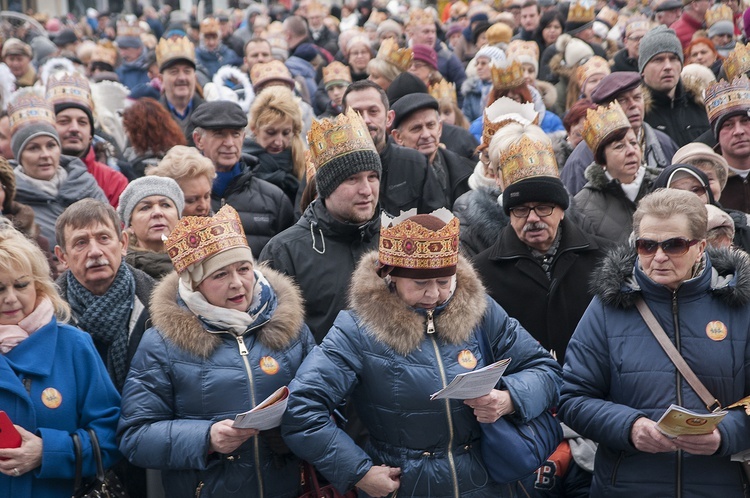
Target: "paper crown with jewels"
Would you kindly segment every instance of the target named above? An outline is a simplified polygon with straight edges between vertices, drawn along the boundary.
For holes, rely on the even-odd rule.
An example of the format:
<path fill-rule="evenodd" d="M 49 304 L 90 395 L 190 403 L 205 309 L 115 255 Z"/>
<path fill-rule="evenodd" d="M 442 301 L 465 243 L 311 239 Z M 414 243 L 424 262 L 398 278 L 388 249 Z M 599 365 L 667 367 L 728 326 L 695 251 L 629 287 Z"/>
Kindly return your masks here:
<path fill-rule="evenodd" d="M 539 115 L 534 109 L 534 103 L 526 103 L 522 104 L 507 97 L 501 97 L 486 108 L 483 114 L 483 128 L 482 139 L 480 147 L 484 148 L 488 147 L 492 138 L 497 131 L 508 124 L 514 122 L 524 125 L 534 124 L 538 126 Z"/>
<path fill-rule="evenodd" d="M 409 20 L 407 26 L 413 27 L 423 25 L 435 25 L 435 18 L 428 11 L 421 9 L 417 8 L 412 10 L 409 14 Z"/>
<path fill-rule="evenodd" d="M 139 23 L 135 22 L 131 23 L 124 19 L 117 21 L 116 25 L 117 37 L 132 37 L 139 38 L 141 34 L 141 28 Z"/>
<path fill-rule="evenodd" d="M 399 48 L 398 43 L 391 38 L 390 38 L 383 41 L 378 51 L 376 58 L 382 60 L 391 64 L 404 72 L 408 71 L 411 65 L 413 58 L 413 53 L 411 48 Z"/>
<path fill-rule="evenodd" d="M 358 113 L 351 108 L 334 118 L 327 118 L 319 121 L 313 120 L 308 136 L 308 140 L 312 161 L 317 171 L 334 159 L 358 151 L 370 151 L 377 152 L 366 124 Z"/>
<path fill-rule="evenodd" d="M 503 65 L 496 64 L 493 62 L 490 67 L 491 71 L 491 76 L 493 87 L 498 90 L 506 90 L 519 87 L 520 85 L 524 84 L 525 80 L 523 68 L 522 64 L 517 59 L 510 59 Z"/>
<path fill-rule="evenodd" d="M 595 154 L 602 141 L 614 132 L 618 130 L 632 128 L 630 123 L 619 103 L 615 100 L 607 106 L 600 106 L 595 109 L 588 109 L 584 122 L 582 132 L 582 137 L 591 150 Z"/>
<path fill-rule="evenodd" d="M 202 20 L 199 25 L 201 34 L 216 34 L 220 33 L 220 24 L 218 19 L 211 17 L 207 17 Z"/>
<path fill-rule="evenodd" d="M 191 63 L 195 68 L 195 48 L 193 43 L 186 37 L 181 37 L 176 39 L 166 39 L 162 38 L 157 45 L 155 53 L 156 53 L 157 64 L 162 71 L 172 63 L 179 61 L 185 61 Z"/>
<path fill-rule="evenodd" d="M 605 5 L 596 15 L 596 20 L 600 21 L 606 24 L 610 29 L 614 27 L 617 23 L 619 18 L 618 12 L 611 8 Z"/>
<path fill-rule="evenodd" d="M 505 188 L 518 182 L 526 179 L 540 177 L 548 177 L 559 178 L 559 173 L 554 151 L 551 144 L 534 140 L 523 134 L 521 139 L 511 145 L 501 153 L 499 158 L 500 170 Z"/>
<path fill-rule="evenodd" d="M 193 265 L 200 263 L 214 255 L 231 248 L 248 245 L 239 215 L 234 208 L 226 204 L 212 217 L 185 216 L 178 221 L 175 227 L 164 242 L 166 251 L 170 258 L 176 271 L 180 274 Z"/>
<path fill-rule="evenodd" d="M 347 85 L 351 84 L 352 80 L 350 69 L 349 67 L 338 61 L 334 61 L 323 68 L 323 80 L 325 88 L 327 89 L 331 86 L 338 85 Z"/>
<path fill-rule="evenodd" d="M 730 83 L 724 80 L 710 84 L 705 91 L 705 106 L 709 121 L 713 124 L 721 117 L 729 113 L 740 111 L 746 112 L 750 110 L 750 81 L 746 75 L 742 74 Z"/>
<path fill-rule="evenodd" d="M 444 79 L 439 82 L 434 84 L 429 87 L 429 94 L 439 102 L 450 101 L 457 105 L 457 97 L 455 85 L 454 83 L 449 83 Z"/>
<path fill-rule="evenodd" d="M 381 216 L 381 226 L 378 257 L 379 264 L 413 270 L 436 270 L 454 268 L 458 262 L 460 224 L 458 219 L 448 209 L 441 208 L 429 214 L 446 224 L 438 230 L 431 230 L 411 218 L 417 216 L 416 209 L 409 210 L 394 218 L 383 212 Z"/>
<path fill-rule="evenodd" d="M 720 4 L 714 6 L 706 11 L 705 18 L 705 22 L 707 27 L 713 26 L 716 22 L 723 21 L 731 21 L 734 25 L 734 16 L 731 8 L 724 4 Z"/>
<path fill-rule="evenodd" d="M 576 68 L 576 80 L 581 88 L 592 75 L 599 74 L 608 75 L 612 72 L 610 66 L 607 60 L 599 56 L 593 56 L 584 63 Z"/>
<path fill-rule="evenodd" d="M 575 1 L 570 4 L 566 23 L 587 23 L 593 21 L 595 18 L 595 8 L 593 3 L 588 4 L 584 4 L 584 2 Z"/>
<path fill-rule="evenodd" d="M 512 40 L 508 45 L 506 52 L 506 57 L 509 59 L 516 59 L 522 62 L 527 58 L 531 60 L 538 61 L 540 56 L 539 51 L 539 46 L 535 41 Z"/>
<path fill-rule="evenodd" d="M 723 66 L 726 74 L 727 80 L 731 81 L 750 70 L 750 42 L 746 45 L 741 43 L 737 43 L 735 49 L 726 56 Z"/>
<path fill-rule="evenodd" d="M 250 79 L 252 84 L 256 89 L 272 81 L 279 81 L 284 83 L 292 89 L 294 86 L 294 81 L 290 72 L 283 62 L 276 60 L 272 60 L 266 63 L 257 63 L 253 65 L 250 74 Z"/>
<path fill-rule="evenodd" d="M 12 98 L 8 106 L 8 110 L 10 125 L 10 131 L 11 135 L 15 134 L 18 130 L 27 126 L 39 124 L 48 124 L 54 127 L 56 122 L 53 105 L 32 91 L 27 91 Z"/>
<path fill-rule="evenodd" d="M 625 36 L 629 37 L 632 33 L 642 31 L 648 31 L 652 28 L 652 24 L 646 17 L 642 16 L 635 16 L 630 19 L 626 25 L 625 30 Z"/>
<path fill-rule="evenodd" d="M 50 76 L 47 81 L 46 92 L 46 100 L 53 106 L 64 104 L 82 106 L 90 110 L 93 108 L 93 101 L 90 86 L 88 81 L 84 76 L 77 72 L 59 72 Z"/>
<path fill-rule="evenodd" d="M 90 61 L 92 63 L 98 62 L 108 64 L 114 68 L 116 66 L 117 58 L 117 50 L 111 42 L 100 42 L 94 47 Z"/>

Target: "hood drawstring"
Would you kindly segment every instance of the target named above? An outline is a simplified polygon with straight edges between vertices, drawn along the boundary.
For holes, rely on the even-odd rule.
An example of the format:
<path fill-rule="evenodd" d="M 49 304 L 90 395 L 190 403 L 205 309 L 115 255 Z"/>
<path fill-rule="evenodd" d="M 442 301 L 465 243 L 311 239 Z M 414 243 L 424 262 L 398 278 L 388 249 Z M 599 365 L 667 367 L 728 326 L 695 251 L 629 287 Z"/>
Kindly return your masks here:
<path fill-rule="evenodd" d="M 326 249 L 325 246 L 325 240 L 321 229 L 319 227 L 318 230 L 319 231 L 322 244 L 322 250 L 319 250 L 316 246 L 315 233 L 314 235 L 313 227 L 314 223 L 310 222 L 310 228 L 312 243 L 312 248 L 318 253 L 322 255 L 325 254 Z"/>

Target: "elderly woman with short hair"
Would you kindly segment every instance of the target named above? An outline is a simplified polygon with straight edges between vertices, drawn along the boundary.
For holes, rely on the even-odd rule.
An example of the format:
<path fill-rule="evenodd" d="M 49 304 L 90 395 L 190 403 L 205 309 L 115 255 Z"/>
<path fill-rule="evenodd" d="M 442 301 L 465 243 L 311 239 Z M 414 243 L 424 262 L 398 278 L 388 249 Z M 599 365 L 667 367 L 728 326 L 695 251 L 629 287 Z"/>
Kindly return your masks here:
<path fill-rule="evenodd" d="M 204 156 L 196 148 L 178 145 L 171 148 L 154 169 L 150 170 L 146 175 L 150 176 L 167 177 L 176 181 L 184 195 L 184 207 L 182 211 L 182 216 L 211 216 L 211 195 L 213 182 L 216 177 L 216 172 L 212 161 Z"/>

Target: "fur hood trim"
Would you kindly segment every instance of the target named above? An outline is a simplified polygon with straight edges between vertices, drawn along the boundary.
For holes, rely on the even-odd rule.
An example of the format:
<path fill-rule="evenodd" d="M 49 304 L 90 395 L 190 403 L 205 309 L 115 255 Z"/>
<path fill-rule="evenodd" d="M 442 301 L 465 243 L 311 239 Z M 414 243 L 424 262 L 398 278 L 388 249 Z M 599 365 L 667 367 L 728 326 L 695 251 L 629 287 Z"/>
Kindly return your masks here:
<path fill-rule="evenodd" d="M 426 318 L 402 301 L 375 272 L 378 259 L 378 251 L 373 251 L 363 256 L 353 276 L 349 295 L 350 306 L 357 315 L 363 326 L 376 340 L 386 344 L 401 355 L 406 355 L 418 348 L 424 339 L 426 332 Z M 487 305 L 484 287 L 472 266 L 463 256 L 459 256 L 457 271 L 457 283 L 455 292 L 445 307 L 434 314 L 434 321 L 437 337 L 444 342 L 452 344 L 460 344 L 469 340 L 475 327 L 481 322 Z"/>
<path fill-rule="evenodd" d="M 572 154 L 573 148 L 567 139 L 568 133 L 564 130 L 553 132 L 547 134 L 551 141 L 553 149 L 558 166 L 558 170 L 561 170 L 567 161 L 568 157 Z"/>
<path fill-rule="evenodd" d="M 635 250 L 628 246 L 619 246 L 608 252 L 593 275 L 590 283 L 592 291 L 606 304 L 621 308 L 630 308 L 635 306 L 635 301 L 640 293 L 640 289 L 635 279 L 634 268 L 636 257 Z M 739 250 L 707 248 L 707 252 L 711 261 L 712 273 L 710 292 L 730 306 L 735 307 L 746 306 L 750 301 L 750 256 Z"/>
<path fill-rule="evenodd" d="M 683 86 L 683 88 L 688 98 L 692 99 L 695 103 L 704 108 L 704 100 L 702 95 L 702 91 L 699 84 L 694 81 L 689 79 L 687 80 L 681 79 Z M 648 114 L 651 110 L 653 105 L 653 97 L 650 88 L 644 84 L 642 87 L 642 94 L 644 102 L 644 116 Z"/>
<path fill-rule="evenodd" d="M 567 66 L 563 64 L 563 53 L 557 53 L 550 59 L 549 66 L 551 72 L 559 77 L 565 78 L 566 80 L 570 80 L 576 67 Z"/>
<path fill-rule="evenodd" d="M 548 82 L 541 80 L 536 80 L 534 84 L 536 88 L 539 92 L 541 96 L 546 109 L 552 109 L 556 104 L 558 95 L 557 90 L 554 85 Z"/>
<path fill-rule="evenodd" d="M 218 334 L 207 332 L 198 318 L 188 309 L 178 304 L 177 299 L 179 277 L 176 272 L 172 272 L 159 283 L 152 294 L 150 305 L 152 323 L 163 335 L 180 348 L 202 358 L 208 358 L 223 340 Z M 261 264 L 258 269 L 265 277 L 276 294 L 278 305 L 269 321 L 253 332 L 261 343 L 274 350 L 281 350 L 289 346 L 299 335 L 304 323 L 304 303 L 300 291 L 290 278 Z"/>

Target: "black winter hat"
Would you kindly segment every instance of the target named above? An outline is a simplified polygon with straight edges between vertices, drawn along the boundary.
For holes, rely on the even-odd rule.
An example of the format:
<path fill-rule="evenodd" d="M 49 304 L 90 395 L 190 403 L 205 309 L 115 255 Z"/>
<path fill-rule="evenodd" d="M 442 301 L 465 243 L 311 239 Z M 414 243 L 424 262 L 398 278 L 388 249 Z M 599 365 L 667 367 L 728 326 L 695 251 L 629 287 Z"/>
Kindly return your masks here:
<path fill-rule="evenodd" d="M 439 104 L 437 100 L 429 94 L 423 93 L 415 93 L 404 96 L 394 103 L 391 108 L 395 114 L 392 125 L 392 129 L 397 129 L 403 120 L 415 112 L 424 109 L 433 109 L 439 112 Z"/>
<path fill-rule="evenodd" d="M 389 102 L 389 106 L 393 106 L 400 98 L 406 95 L 417 93 L 428 94 L 428 88 L 421 80 L 412 74 L 407 72 L 403 72 L 392 81 L 386 92 Z"/>
<path fill-rule="evenodd" d="M 528 202 L 549 202 L 559 206 L 564 210 L 568 209 L 570 201 L 568 193 L 560 179 L 549 176 L 535 176 L 519 181 L 507 186 L 503 192 L 502 197 L 503 209 L 506 215 L 510 215 L 510 209 Z"/>

